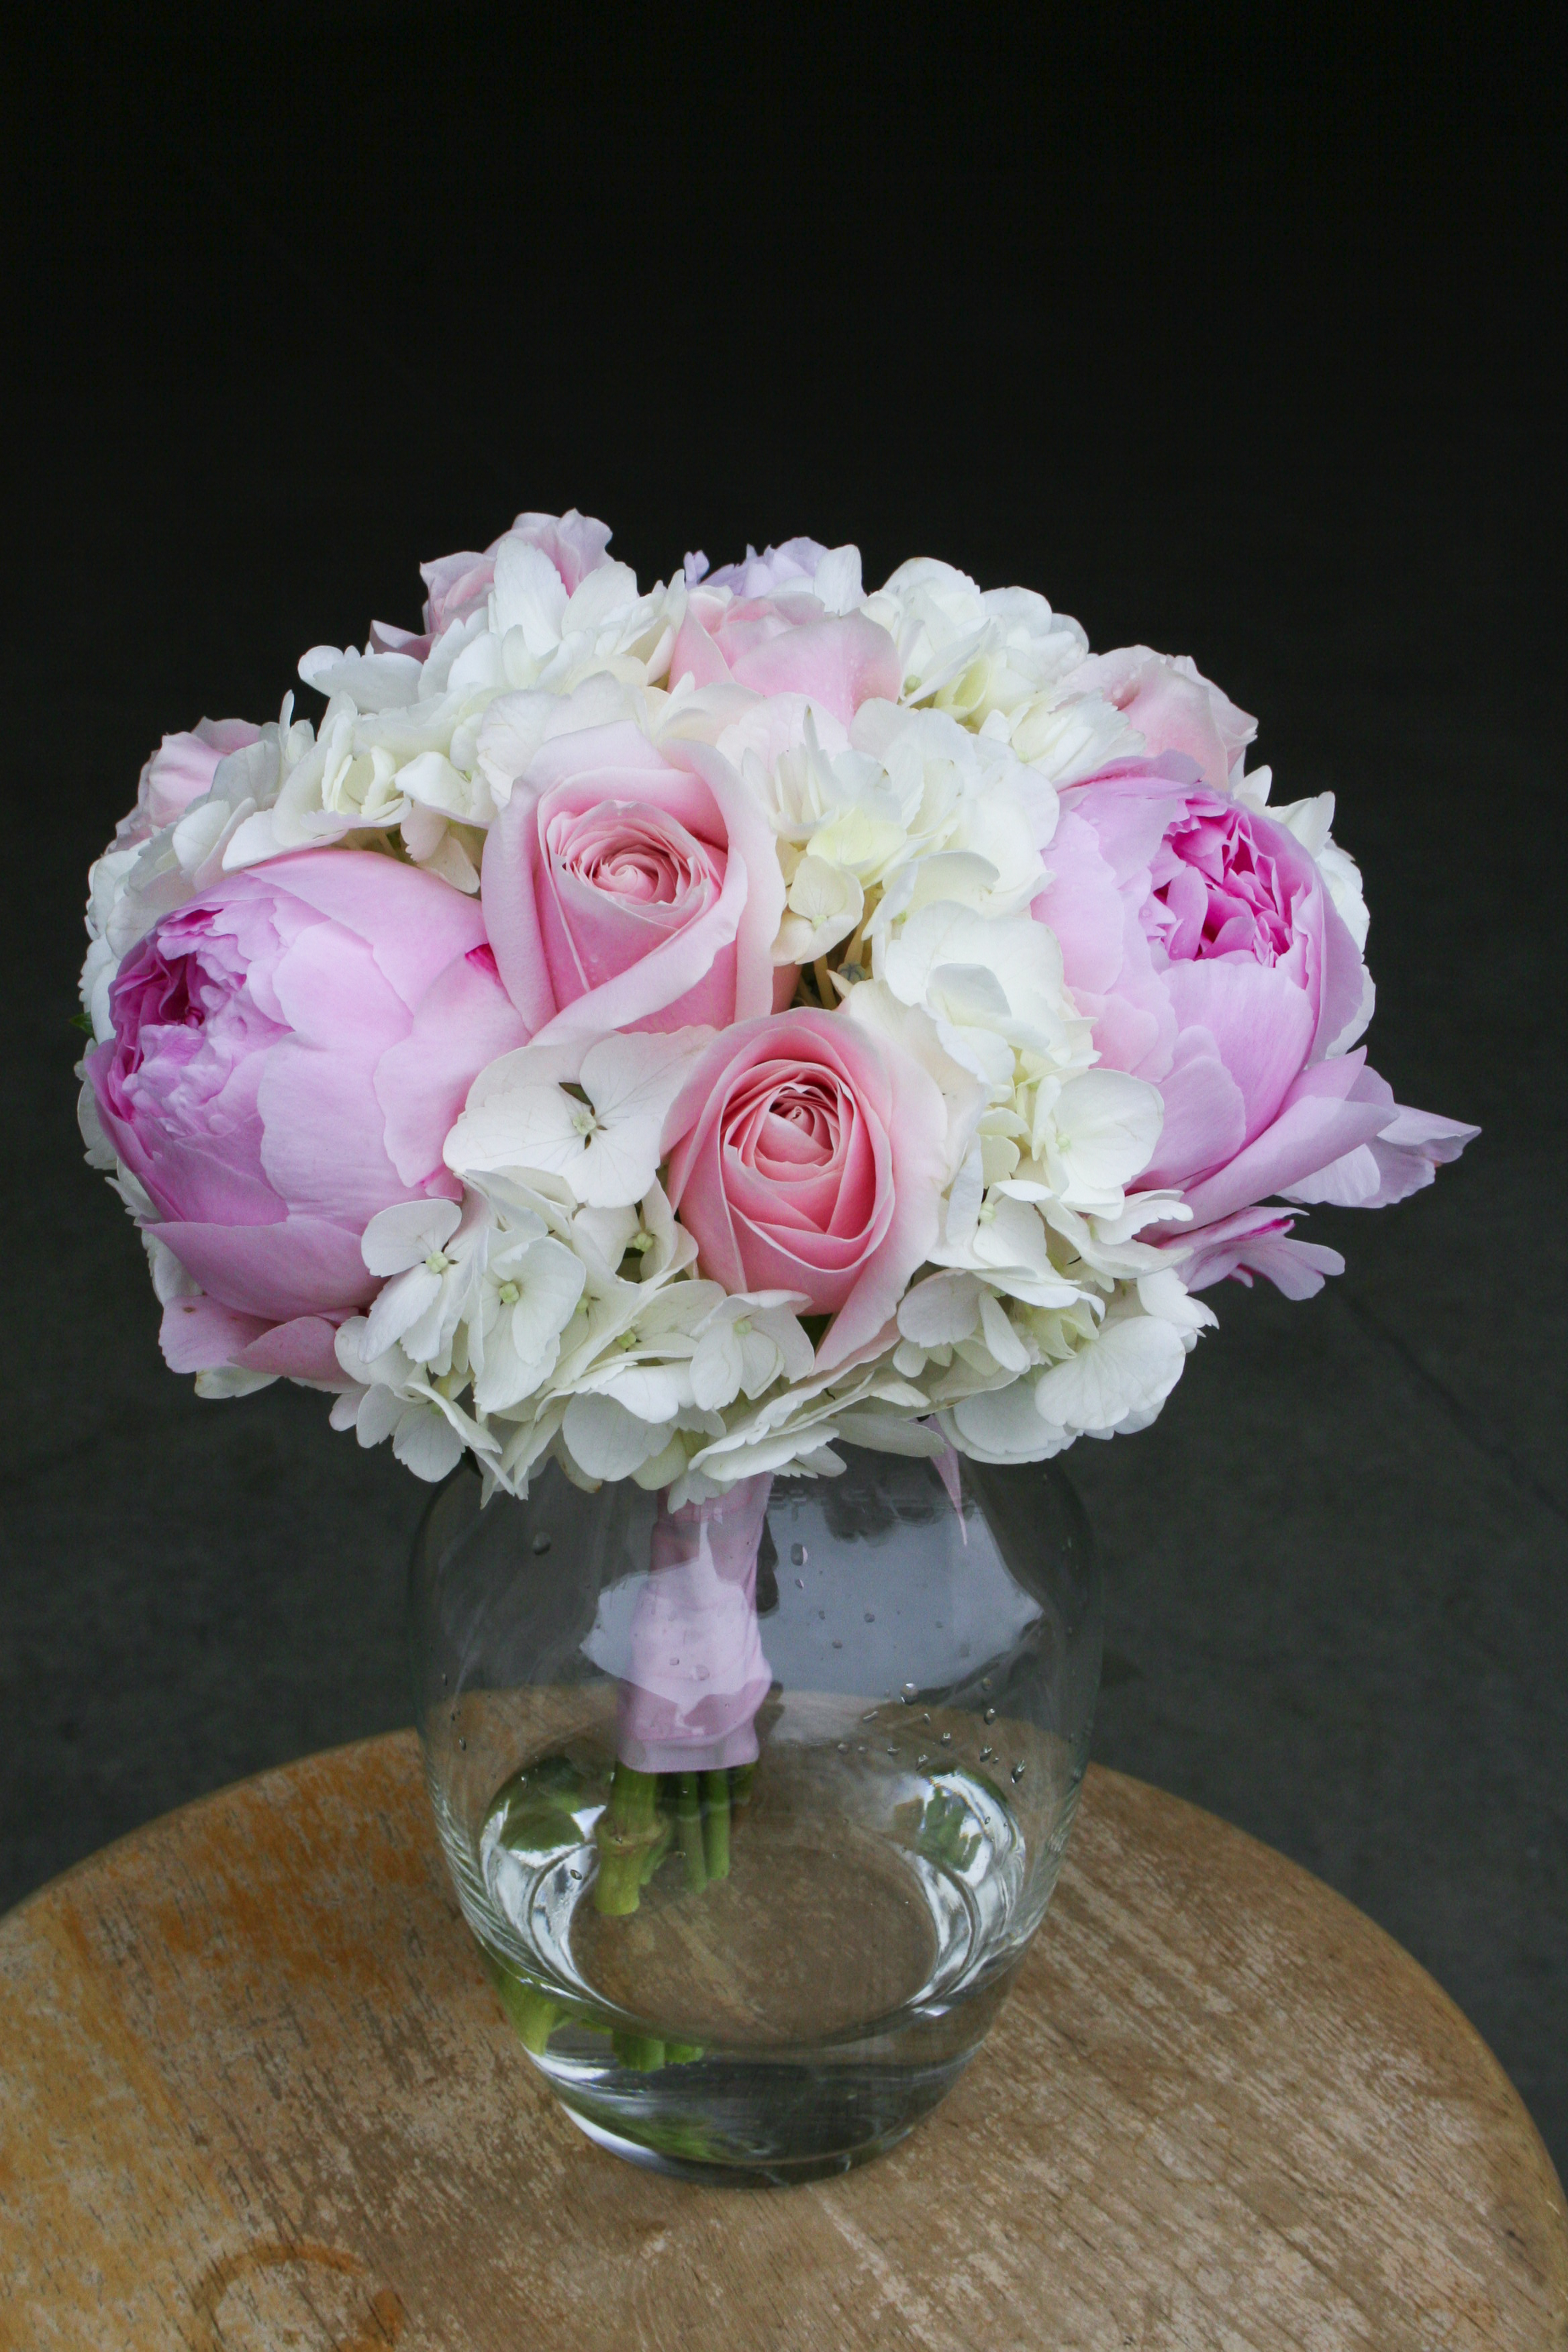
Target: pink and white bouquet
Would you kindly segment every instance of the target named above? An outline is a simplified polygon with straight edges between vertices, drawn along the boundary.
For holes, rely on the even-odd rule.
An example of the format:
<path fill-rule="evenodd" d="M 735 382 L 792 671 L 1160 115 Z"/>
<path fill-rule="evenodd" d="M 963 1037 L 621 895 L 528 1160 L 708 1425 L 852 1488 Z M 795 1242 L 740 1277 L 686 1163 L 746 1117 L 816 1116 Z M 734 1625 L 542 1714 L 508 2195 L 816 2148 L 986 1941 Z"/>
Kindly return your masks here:
<path fill-rule="evenodd" d="M 337 1391 L 331 1419 L 434 1480 L 470 1450 L 488 1484 L 519 1495 L 547 1456 L 584 1486 L 630 1476 L 679 1509 L 766 1472 L 835 1473 L 834 1443 L 1016 1463 L 1151 1423 L 1213 1312 L 1199 1296 L 1226 1276 L 1308 1297 L 1342 1260 L 1295 1234 L 1304 1203 L 1383 1206 L 1423 1186 L 1476 1130 L 1398 1106 L 1358 1045 L 1373 1006 L 1358 869 L 1331 838 L 1332 795 L 1270 806 L 1268 770 L 1245 767 L 1256 725 L 1192 665 L 1138 646 L 1091 656 L 1083 631 L 1027 589 L 984 590 L 943 562 L 916 559 L 868 595 L 857 551 L 802 540 L 642 591 L 600 523 L 524 514 L 490 549 L 427 564 L 422 630 L 374 624 L 364 650 L 313 647 L 299 667 L 325 711 L 166 736 L 90 883 L 82 1128 L 142 1232 L 163 1313 L 163 1355 L 207 1396 L 238 1395 L 281 1376 Z"/>

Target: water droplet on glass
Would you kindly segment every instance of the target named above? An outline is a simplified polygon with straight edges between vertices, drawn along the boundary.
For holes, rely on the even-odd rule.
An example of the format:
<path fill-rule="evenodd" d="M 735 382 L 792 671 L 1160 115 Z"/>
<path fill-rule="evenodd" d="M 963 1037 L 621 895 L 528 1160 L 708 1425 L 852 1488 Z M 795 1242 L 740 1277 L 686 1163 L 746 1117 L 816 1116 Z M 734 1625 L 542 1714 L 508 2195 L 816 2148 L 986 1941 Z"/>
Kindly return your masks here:
<path fill-rule="evenodd" d="M 838 1754 L 847 1754 L 849 1750 L 849 1743 L 846 1740 L 841 1740 L 836 1744 Z"/>
<path fill-rule="evenodd" d="M 922 1712 L 921 1719 L 923 1723 L 929 1726 L 931 1720 L 931 1711 L 927 1710 Z"/>
<path fill-rule="evenodd" d="M 983 1762 L 992 1759 L 994 1756 L 995 1752 L 993 1747 L 986 1745 L 981 1748 L 979 1751 L 979 1760 Z"/>
<path fill-rule="evenodd" d="M 793 1564 L 798 1567 L 805 1565 L 809 1557 L 805 1545 L 797 1542 L 791 1548 L 791 1558 Z"/>
<path fill-rule="evenodd" d="M 569 1868 L 568 1876 L 573 1883 L 580 1884 L 582 1880 L 582 1873 L 574 1868 Z"/>
<path fill-rule="evenodd" d="M 862 1715 L 860 1720 L 864 1723 L 873 1723 L 877 1718 L 877 1709 L 872 1709 Z"/>
<path fill-rule="evenodd" d="M 531 1549 L 533 1554 L 538 1557 L 547 1554 L 551 1550 L 552 1539 L 548 1534 L 541 1531 L 532 1538 Z"/>
<path fill-rule="evenodd" d="M 837 1651 L 841 1651 L 843 1647 L 843 1643 L 841 1640 L 835 1639 L 830 1645 Z"/>
<path fill-rule="evenodd" d="M 905 1703 L 910 1702 L 917 1695 L 917 1685 L 912 1682 L 906 1682 L 901 1687 L 900 1696 Z"/>
<path fill-rule="evenodd" d="M 1022 1762 L 1012 1769 L 1011 1780 L 1016 1785 L 1021 1781 L 1025 1775 L 1026 1765 Z"/>
<path fill-rule="evenodd" d="M 868 1753 L 868 1748 L 867 1743 L 857 1743 L 857 1754 L 865 1755 Z"/>
<path fill-rule="evenodd" d="M 448 1675 L 444 1670 L 440 1675 L 440 1683 L 442 1687 L 447 1688 L 448 1682 Z"/>
<path fill-rule="evenodd" d="M 983 1720 L 988 1724 L 994 1722 L 996 1717 L 996 1708 L 993 1706 L 986 1708 L 984 1712 Z"/>
<path fill-rule="evenodd" d="M 983 1676 L 980 1686 L 983 1692 L 989 1693 L 993 1685 L 993 1679 L 990 1675 Z"/>
<path fill-rule="evenodd" d="M 929 1759 L 925 1752 L 917 1753 L 916 1761 L 917 1769 L 927 1765 Z"/>
<path fill-rule="evenodd" d="M 825 1620 L 826 1616 L 826 1610 L 820 1607 L 816 1612 L 819 1620 Z"/>
<path fill-rule="evenodd" d="M 455 1706 L 450 1712 L 449 1717 L 449 1721 L 454 1724 L 458 1721 L 458 1711 Z"/>
<path fill-rule="evenodd" d="M 805 1580 L 797 1576 L 795 1580 L 795 1585 L 797 1590 L 805 1591 Z"/>
<path fill-rule="evenodd" d="M 941 1744 L 944 1746 L 951 1746 L 952 1742 L 952 1734 L 949 1731 L 944 1731 L 941 1736 Z"/>
<path fill-rule="evenodd" d="M 459 1736 L 457 1744 L 459 1749 L 463 1751 L 467 1750 L 468 1744 L 466 1738 Z"/>
<path fill-rule="evenodd" d="M 896 1758 L 898 1754 L 898 1750 L 895 1743 L 889 1743 L 886 1751 L 889 1755 Z"/>
<path fill-rule="evenodd" d="M 876 1622 L 874 1611 L 867 1610 L 864 1613 L 864 1622 L 869 1625 Z"/>

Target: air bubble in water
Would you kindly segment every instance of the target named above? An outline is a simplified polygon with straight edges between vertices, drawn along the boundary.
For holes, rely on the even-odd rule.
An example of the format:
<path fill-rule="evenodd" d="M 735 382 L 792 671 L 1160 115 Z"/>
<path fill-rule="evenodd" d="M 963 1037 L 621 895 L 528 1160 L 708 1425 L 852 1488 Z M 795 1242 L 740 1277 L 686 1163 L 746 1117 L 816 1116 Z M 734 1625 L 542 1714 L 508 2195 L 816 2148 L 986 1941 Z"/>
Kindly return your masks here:
<path fill-rule="evenodd" d="M 983 1692 L 989 1693 L 993 1685 L 993 1679 L 990 1675 L 986 1675 L 982 1678 L 980 1686 Z"/>
<path fill-rule="evenodd" d="M 805 1591 L 805 1580 L 797 1576 L 794 1580 L 795 1589 Z"/>
<path fill-rule="evenodd" d="M 1016 1785 L 1021 1781 L 1025 1776 L 1026 1767 L 1025 1763 L 1021 1762 L 1012 1769 L 1011 1777 L 1012 1782 Z"/>
<path fill-rule="evenodd" d="M 900 1696 L 905 1703 L 911 1702 L 918 1694 L 918 1686 L 912 1682 L 906 1682 L 901 1687 Z"/>
<path fill-rule="evenodd" d="M 467 1750 L 468 1743 L 466 1738 L 459 1736 L 457 1744 L 459 1749 L 463 1751 Z"/>
<path fill-rule="evenodd" d="M 876 1622 L 874 1612 L 868 1609 L 864 1612 L 864 1622 L 869 1625 Z"/>
<path fill-rule="evenodd" d="M 989 1725 L 996 1719 L 996 1708 L 993 1706 L 987 1707 L 984 1712 L 983 1720 Z"/>
<path fill-rule="evenodd" d="M 807 1563 L 808 1552 L 805 1544 L 797 1542 L 791 1547 L 791 1559 L 794 1565 L 800 1567 Z"/>
<path fill-rule="evenodd" d="M 541 1531 L 532 1538 L 531 1549 L 535 1556 L 543 1556 L 551 1550 L 552 1539 L 548 1534 Z"/>
<path fill-rule="evenodd" d="M 951 1746 L 952 1742 L 952 1735 L 951 1731 L 944 1731 L 941 1736 L 941 1743 L 944 1746 Z"/>
<path fill-rule="evenodd" d="M 993 1747 L 986 1745 L 981 1748 L 979 1751 L 979 1760 L 983 1762 L 992 1759 L 994 1756 L 995 1752 Z"/>

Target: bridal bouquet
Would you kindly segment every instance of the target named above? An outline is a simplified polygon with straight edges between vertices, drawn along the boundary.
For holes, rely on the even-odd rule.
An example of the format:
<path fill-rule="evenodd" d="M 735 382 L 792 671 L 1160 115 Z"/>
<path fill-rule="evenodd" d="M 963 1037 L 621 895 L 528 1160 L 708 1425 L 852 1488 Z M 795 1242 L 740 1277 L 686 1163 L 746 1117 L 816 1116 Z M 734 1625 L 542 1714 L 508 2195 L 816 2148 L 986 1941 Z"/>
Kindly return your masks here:
<path fill-rule="evenodd" d="M 313 647 L 299 664 L 321 715 L 213 722 L 165 738 L 90 882 L 82 1129 L 142 1230 L 163 1311 L 163 1353 L 207 1396 L 238 1395 L 282 1376 L 337 1392 L 331 1420 L 437 1480 L 469 1449 L 490 1487 L 520 1494 L 547 1456 L 584 1486 L 630 1476 L 678 1511 L 769 1472 L 835 1473 L 835 1444 L 1022 1462 L 1151 1422 L 1213 1314 L 1199 1295 L 1227 1276 L 1308 1297 L 1342 1261 L 1294 1231 L 1304 1203 L 1383 1206 L 1423 1186 L 1476 1130 L 1398 1106 L 1358 1045 L 1373 1005 L 1358 870 L 1331 837 L 1332 795 L 1270 806 L 1268 770 L 1245 767 L 1255 725 L 1192 665 L 1136 646 L 1092 656 L 1082 630 L 1027 589 L 985 590 L 939 561 L 913 560 L 868 595 L 857 551 L 799 539 L 712 572 L 700 554 L 649 592 L 607 553 L 608 530 L 577 514 L 522 516 L 490 549 L 427 564 L 423 629 L 373 624 L 364 650 Z"/>

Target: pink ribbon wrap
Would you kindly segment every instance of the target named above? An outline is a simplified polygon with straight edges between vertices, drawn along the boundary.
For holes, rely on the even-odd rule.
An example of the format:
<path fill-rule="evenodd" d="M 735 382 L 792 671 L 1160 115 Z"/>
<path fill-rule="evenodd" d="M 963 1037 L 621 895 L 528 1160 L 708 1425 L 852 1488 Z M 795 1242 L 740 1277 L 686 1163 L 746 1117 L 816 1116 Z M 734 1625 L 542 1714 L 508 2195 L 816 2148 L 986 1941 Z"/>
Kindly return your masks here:
<path fill-rule="evenodd" d="M 648 1773 L 715 1769 L 754 1762 L 760 1753 L 753 1719 L 772 1684 L 771 1670 L 763 1650 L 754 1595 L 757 1559 L 772 1479 L 766 1475 L 744 1480 L 713 1499 L 669 1512 L 661 1495 L 651 1545 L 652 1572 L 638 1597 L 631 1623 L 627 1665 L 618 1691 L 618 1755 L 628 1768 Z"/>

